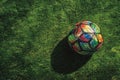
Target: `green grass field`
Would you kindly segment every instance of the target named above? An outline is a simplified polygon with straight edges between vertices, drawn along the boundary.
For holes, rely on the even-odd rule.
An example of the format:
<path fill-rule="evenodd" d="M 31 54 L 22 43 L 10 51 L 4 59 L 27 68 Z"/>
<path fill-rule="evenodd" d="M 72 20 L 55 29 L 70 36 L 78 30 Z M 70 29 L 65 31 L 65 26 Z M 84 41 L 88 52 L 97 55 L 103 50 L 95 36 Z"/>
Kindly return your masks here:
<path fill-rule="evenodd" d="M 0 0 L 0 80 L 120 80 L 120 26 L 120 1 L 118 0 L 19 0 Z M 89 20 L 97 24 L 101 29 L 104 40 L 104 43 L 100 50 L 96 52 L 95 53 L 87 63 L 77 70 L 71 73 L 67 74 L 61 74 L 54 71 L 51 65 L 51 55 L 54 49 L 61 40 L 67 35 L 68 35 L 69 31 L 75 27 L 75 23 L 76 23 L 85 20 Z"/>

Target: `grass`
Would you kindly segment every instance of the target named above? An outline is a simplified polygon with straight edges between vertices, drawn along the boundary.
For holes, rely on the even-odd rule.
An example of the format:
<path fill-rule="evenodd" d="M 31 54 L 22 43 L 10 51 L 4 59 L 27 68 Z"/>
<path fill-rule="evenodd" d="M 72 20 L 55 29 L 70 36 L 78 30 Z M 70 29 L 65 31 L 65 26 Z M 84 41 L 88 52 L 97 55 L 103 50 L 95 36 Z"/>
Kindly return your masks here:
<path fill-rule="evenodd" d="M 47 1 L 39 0 L 30 0 L 32 1 L 25 0 L 19 1 L 3 0 L 1 1 L 0 2 L 0 18 L 1 16 L 0 23 L 0 80 L 120 80 L 120 39 L 119 35 L 120 37 L 119 31 L 120 33 L 119 19 L 120 15 L 119 8 L 119 1 L 117 0 L 99 0 L 101 1 L 95 0 L 45 0 Z M 83 20 L 89 20 L 96 23 L 101 29 L 103 37 L 104 37 L 104 44 L 100 50 L 96 52 L 86 64 L 77 70 L 71 73 L 67 74 L 62 74 L 56 73 L 53 69 L 51 65 L 51 55 L 54 49 L 61 40 L 67 35 L 68 35 L 69 31 L 75 27 L 75 23 Z"/>

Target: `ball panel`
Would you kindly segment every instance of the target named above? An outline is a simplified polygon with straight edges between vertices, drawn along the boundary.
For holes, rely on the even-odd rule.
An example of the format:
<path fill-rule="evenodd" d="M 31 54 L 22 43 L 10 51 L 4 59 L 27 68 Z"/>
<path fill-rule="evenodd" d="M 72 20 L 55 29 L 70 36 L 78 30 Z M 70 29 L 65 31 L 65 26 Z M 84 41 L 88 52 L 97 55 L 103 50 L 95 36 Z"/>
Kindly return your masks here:
<path fill-rule="evenodd" d="M 70 43 L 74 43 L 77 39 L 74 35 L 75 34 L 71 34 L 70 36 L 69 34 L 68 41 L 70 41 Z"/>
<path fill-rule="evenodd" d="M 81 26 L 82 30 L 86 33 L 94 33 L 94 30 L 88 25 L 82 24 Z"/>
<path fill-rule="evenodd" d="M 99 49 L 102 45 L 104 43 L 99 43 L 97 47 L 95 48 Z"/>
<path fill-rule="evenodd" d="M 90 50 L 91 49 L 88 43 L 80 42 L 80 46 L 81 46 L 83 50 Z"/>
<path fill-rule="evenodd" d="M 75 30 L 75 33 L 74 33 L 76 37 L 79 37 L 82 33 L 81 27 L 77 27 Z"/>
<path fill-rule="evenodd" d="M 82 24 L 91 24 L 93 22 L 89 21 L 83 21 Z"/>
<path fill-rule="evenodd" d="M 94 35 L 91 41 L 90 42 L 91 47 L 94 48 L 98 45 L 98 41 L 95 35 Z"/>
<path fill-rule="evenodd" d="M 77 41 L 73 46 L 72 46 L 75 51 L 77 52 L 81 51 L 81 49 Z"/>
<path fill-rule="evenodd" d="M 100 33 L 100 29 L 94 22 L 93 24 L 92 22 L 91 27 L 94 31 L 96 33 Z"/>
<path fill-rule="evenodd" d="M 83 34 L 78 38 L 82 41 L 85 42 L 89 42 L 92 37 L 92 34 L 85 33 Z"/>
<path fill-rule="evenodd" d="M 103 42 L 103 39 L 101 34 L 97 34 L 97 36 L 99 43 Z"/>

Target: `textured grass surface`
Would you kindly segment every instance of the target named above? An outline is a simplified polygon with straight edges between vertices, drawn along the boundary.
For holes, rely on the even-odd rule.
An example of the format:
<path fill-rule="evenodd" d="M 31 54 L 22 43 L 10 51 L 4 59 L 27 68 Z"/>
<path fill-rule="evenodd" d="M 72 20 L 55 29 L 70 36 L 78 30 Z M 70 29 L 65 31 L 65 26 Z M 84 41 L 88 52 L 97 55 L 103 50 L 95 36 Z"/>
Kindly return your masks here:
<path fill-rule="evenodd" d="M 95 0 L 44 0 L 46 1 L 40 0 L 31 1 L 25 0 L 18 1 L 10 0 L 4 0 L 0 1 L 0 35 L 0 80 L 120 80 L 120 25 L 120 19 L 119 4 L 120 2 L 117 0 L 99 0 L 101 1 Z M 101 29 L 104 39 L 104 44 L 102 48 L 94 54 L 90 60 L 82 67 L 78 70 L 72 73 L 68 74 L 63 74 L 55 73 L 51 66 L 51 56 L 52 52 L 57 44 L 67 35 L 72 28 L 74 28 L 75 23 L 84 20 L 89 20 L 96 23 Z"/>

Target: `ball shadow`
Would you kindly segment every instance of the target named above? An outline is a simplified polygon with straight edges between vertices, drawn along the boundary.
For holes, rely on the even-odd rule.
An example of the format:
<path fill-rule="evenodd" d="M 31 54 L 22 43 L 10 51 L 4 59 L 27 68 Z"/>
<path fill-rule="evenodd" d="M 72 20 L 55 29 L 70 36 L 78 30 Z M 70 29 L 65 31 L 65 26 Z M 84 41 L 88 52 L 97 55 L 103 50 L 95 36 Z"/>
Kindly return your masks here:
<path fill-rule="evenodd" d="M 71 73 L 77 70 L 88 62 L 92 56 L 93 55 L 81 55 L 73 51 L 69 46 L 68 42 L 67 41 L 67 37 L 64 38 L 64 39 L 60 41 L 56 47 L 54 49 L 51 55 L 51 65 L 54 71 L 59 73 L 66 74 Z"/>

